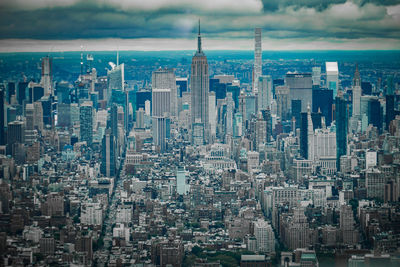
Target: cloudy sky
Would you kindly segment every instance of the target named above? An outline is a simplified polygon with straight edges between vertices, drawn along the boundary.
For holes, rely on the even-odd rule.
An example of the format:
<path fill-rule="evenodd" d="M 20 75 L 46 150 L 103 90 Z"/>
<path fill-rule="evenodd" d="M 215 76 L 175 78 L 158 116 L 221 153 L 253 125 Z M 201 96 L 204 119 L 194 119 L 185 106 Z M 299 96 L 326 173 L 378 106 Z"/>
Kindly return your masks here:
<path fill-rule="evenodd" d="M 198 19 L 201 19 L 204 49 L 254 49 L 253 35 L 255 26 L 263 28 L 263 50 L 329 49 L 400 49 L 400 0 L 0 0 L 0 52 L 9 51 L 57 51 L 80 50 L 81 45 L 87 50 L 194 50 Z"/>

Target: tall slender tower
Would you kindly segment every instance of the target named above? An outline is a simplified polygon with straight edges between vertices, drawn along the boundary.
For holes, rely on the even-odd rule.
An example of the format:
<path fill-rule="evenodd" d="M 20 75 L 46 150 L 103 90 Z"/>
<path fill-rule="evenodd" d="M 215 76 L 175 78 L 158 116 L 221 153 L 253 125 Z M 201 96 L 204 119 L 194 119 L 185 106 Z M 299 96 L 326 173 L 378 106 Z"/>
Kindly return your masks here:
<path fill-rule="evenodd" d="M 209 139 L 209 107 L 208 109 L 209 101 L 209 79 L 207 58 L 205 54 L 203 53 L 201 45 L 200 22 L 199 19 L 198 40 L 198 45 L 197 50 L 195 54 L 192 59 L 191 70 L 191 78 L 190 82 L 191 90 L 191 120 L 192 126 L 195 124 L 198 130 L 200 125 L 202 125 L 203 131 L 203 137 L 204 143 L 207 143 Z"/>
<path fill-rule="evenodd" d="M 254 60 L 253 79 L 253 91 L 254 93 L 258 92 L 258 85 L 259 77 L 261 76 L 262 72 L 262 52 L 261 33 L 261 28 L 255 28 L 255 43 Z"/>

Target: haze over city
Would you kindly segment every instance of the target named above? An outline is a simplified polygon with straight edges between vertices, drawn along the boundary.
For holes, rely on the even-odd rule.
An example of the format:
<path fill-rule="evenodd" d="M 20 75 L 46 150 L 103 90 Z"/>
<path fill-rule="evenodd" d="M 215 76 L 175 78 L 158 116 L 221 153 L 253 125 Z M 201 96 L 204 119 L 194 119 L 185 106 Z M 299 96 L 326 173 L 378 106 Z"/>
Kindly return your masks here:
<path fill-rule="evenodd" d="M 150 0 L 144 1 L 84 0 L 3 0 L 0 4 L 0 266 L 219 267 L 293 267 L 346 266 L 351 267 L 400 266 L 400 3 L 395 0 L 299 0 L 230 0 Z"/>

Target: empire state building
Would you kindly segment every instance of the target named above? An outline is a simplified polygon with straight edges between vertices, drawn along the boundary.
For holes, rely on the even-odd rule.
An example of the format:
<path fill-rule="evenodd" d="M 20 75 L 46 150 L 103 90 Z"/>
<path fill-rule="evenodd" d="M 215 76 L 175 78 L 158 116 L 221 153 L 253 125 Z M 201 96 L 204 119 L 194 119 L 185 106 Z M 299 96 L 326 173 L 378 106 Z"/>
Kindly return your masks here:
<path fill-rule="evenodd" d="M 209 112 L 208 108 L 209 104 L 209 79 L 207 58 L 202 49 L 201 45 L 200 22 L 199 20 L 198 41 L 198 45 L 197 50 L 195 54 L 192 59 L 190 84 L 191 90 L 191 112 L 192 134 L 192 140 L 195 145 L 200 145 L 208 142 L 209 138 Z"/>

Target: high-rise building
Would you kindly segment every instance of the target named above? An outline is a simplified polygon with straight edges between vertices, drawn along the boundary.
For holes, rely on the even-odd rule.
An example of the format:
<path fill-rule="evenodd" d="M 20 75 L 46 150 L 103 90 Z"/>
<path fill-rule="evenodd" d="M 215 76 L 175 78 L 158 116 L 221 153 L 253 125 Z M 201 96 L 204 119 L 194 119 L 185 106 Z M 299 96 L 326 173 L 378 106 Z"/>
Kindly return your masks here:
<path fill-rule="evenodd" d="M 255 28 L 255 41 L 254 60 L 253 79 L 253 91 L 254 93 L 258 92 L 259 78 L 262 74 L 262 49 L 261 32 L 261 28 Z"/>
<path fill-rule="evenodd" d="M 8 122 L 7 133 L 7 154 L 12 155 L 14 155 L 14 146 L 17 144 L 22 144 L 24 143 L 25 129 L 25 123 L 22 121 L 14 121 L 9 123 Z"/>
<path fill-rule="evenodd" d="M 312 68 L 312 82 L 313 86 L 320 86 L 321 82 L 321 67 L 317 66 Z"/>
<path fill-rule="evenodd" d="M 338 63 L 336 62 L 326 62 L 326 87 L 331 90 L 333 90 L 333 97 L 336 97 L 339 89 L 339 76 Z"/>
<path fill-rule="evenodd" d="M 313 89 L 312 92 L 312 112 L 316 113 L 320 111 L 325 119 L 326 126 L 330 126 L 332 121 L 332 115 L 333 95 L 333 91 L 328 89 L 322 88 L 320 89 Z"/>
<path fill-rule="evenodd" d="M 80 141 L 86 141 L 88 146 L 91 146 L 93 142 L 93 110 L 92 103 L 88 101 L 83 103 L 80 107 Z"/>
<path fill-rule="evenodd" d="M 111 177 L 115 176 L 116 172 L 116 137 L 112 134 L 112 130 L 111 129 L 107 129 L 102 141 L 102 148 L 101 169 L 101 173 L 107 177 Z"/>
<path fill-rule="evenodd" d="M 284 121 L 290 119 L 289 108 L 290 103 L 289 98 L 289 88 L 286 86 L 277 86 L 275 90 L 276 94 L 277 112 L 277 116 L 279 116 L 283 122 Z"/>
<path fill-rule="evenodd" d="M 336 136 L 337 158 L 337 169 L 340 170 L 340 157 L 343 156 L 347 154 L 347 143 L 348 121 L 348 105 L 346 100 L 342 97 L 336 97 L 335 100 L 335 110 L 336 132 Z"/>
<path fill-rule="evenodd" d="M 358 65 L 356 65 L 356 68 L 354 76 L 352 92 L 352 115 L 349 127 L 350 129 L 351 127 L 351 131 L 357 131 L 358 127 L 358 123 L 361 119 L 361 83 L 360 74 L 358 69 Z"/>
<path fill-rule="evenodd" d="M 258 111 L 262 110 L 271 109 L 272 99 L 273 101 L 272 88 L 272 80 L 271 76 L 267 75 L 269 76 L 261 76 L 259 77 L 258 86 Z"/>
<path fill-rule="evenodd" d="M 170 115 L 171 105 L 171 89 L 166 88 L 162 89 L 154 88 L 152 90 L 152 116 L 168 116 Z"/>
<path fill-rule="evenodd" d="M 290 100 L 301 100 L 301 112 L 307 112 L 307 107 L 308 105 L 312 106 L 312 77 L 311 73 L 286 73 L 285 80 L 286 86 L 288 86 L 290 90 Z"/>
<path fill-rule="evenodd" d="M 47 56 L 42 58 L 42 63 L 41 82 L 42 87 L 43 85 L 44 91 L 44 95 L 53 95 L 53 92 L 52 87 L 53 89 L 52 82 L 52 60 L 51 58 Z"/>
<path fill-rule="evenodd" d="M 125 91 L 125 87 L 124 82 L 125 84 L 124 75 L 124 63 L 117 65 L 110 63 L 111 67 L 111 70 L 107 70 L 107 102 L 108 106 L 111 106 L 112 100 L 113 91 L 115 90 L 123 92 Z"/>
<path fill-rule="evenodd" d="M 178 111 L 178 107 L 177 102 L 178 101 L 177 94 L 176 75 L 175 77 L 174 69 L 170 69 L 166 68 L 164 69 L 160 68 L 157 70 L 152 72 L 152 88 L 153 90 L 158 89 L 164 89 L 162 90 L 168 89 L 170 92 L 169 106 L 170 110 L 168 111 L 170 115 L 174 117 L 177 116 Z M 154 97 L 153 100 L 154 102 Z M 154 108 L 153 111 L 154 113 Z M 159 115 L 154 115 L 157 116 Z"/>
<path fill-rule="evenodd" d="M 368 104 L 368 124 L 371 124 L 379 129 L 380 132 L 382 130 L 383 120 L 383 113 L 381 105 L 379 100 L 375 98 L 370 100 Z"/>
<path fill-rule="evenodd" d="M 209 95 L 209 114 L 210 132 L 210 136 L 211 140 L 214 140 L 216 135 L 216 122 L 217 118 L 216 107 L 216 97 L 215 92 L 210 92 Z"/>
<path fill-rule="evenodd" d="M 294 118 L 296 123 L 295 122 L 295 127 L 298 128 L 300 128 L 301 122 L 301 115 L 302 101 L 300 100 L 291 100 L 291 108 L 292 118 Z M 295 132 L 295 129 L 292 129 L 293 132 Z"/>
<path fill-rule="evenodd" d="M 308 159 L 308 113 L 306 112 L 302 112 L 301 115 L 300 137 L 300 152 L 301 156 L 305 159 Z"/>
<path fill-rule="evenodd" d="M 6 140 L 5 139 L 5 134 L 4 130 L 5 126 L 5 117 L 6 111 L 5 113 L 4 107 L 5 97 L 4 90 L 0 88 L 0 145 L 4 145 Z"/>
<path fill-rule="evenodd" d="M 159 117 L 153 116 L 152 120 L 153 134 L 153 140 L 154 144 L 159 152 L 163 154 L 166 150 L 167 146 L 167 139 L 169 138 L 170 134 L 170 119 L 166 117 Z"/>
<path fill-rule="evenodd" d="M 191 70 L 190 88 L 191 92 L 191 120 L 192 124 L 202 124 L 204 131 L 204 142 L 207 143 L 209 139 L 209 110 L 208 106 L 209 102 L 209 79 L 207 58 L 202 49 L 201 44 L 200 25 L 199 21 L 198 41 L 198 45 L 197 50 L 195 54 L 192 59 Z"/>
<path fill-rule="evenodd" d="M 394 108 L 395 104 L 394 95 L 386 95 L 386 118 L 385 116 L 386 127 L 387 131 L 389 128 L 390 122 L 395 119 L 395 110 Z"/>
<path fill-rule="evenodd" d="M 274 233 L 272 227 L 267 221 L 260 219 L 254 223 L 254 235 L 256 239 L 257 246 L 257 250 L 260 252 L 270 253 L 275 251 L 275 240 Z"/>
<path fill-rule="evenodd" d="M 179 92 L 178 97 L 182 98 L 182 95 L 183 93 L 188 91 L 188 78 L 186 77 L 177 77 L 176 80 L 176 84 L 178 92 Z"/>

